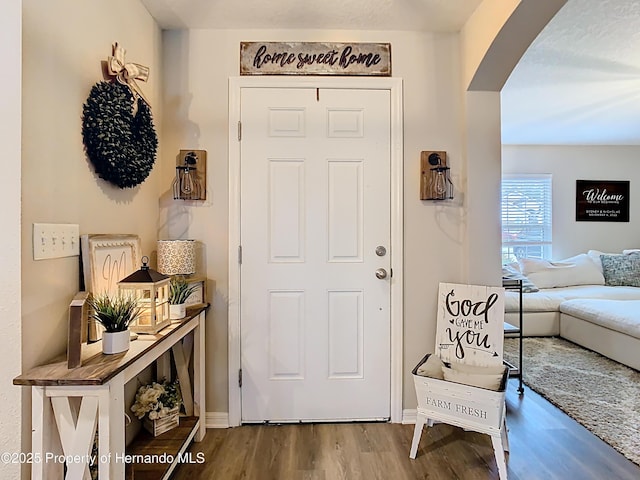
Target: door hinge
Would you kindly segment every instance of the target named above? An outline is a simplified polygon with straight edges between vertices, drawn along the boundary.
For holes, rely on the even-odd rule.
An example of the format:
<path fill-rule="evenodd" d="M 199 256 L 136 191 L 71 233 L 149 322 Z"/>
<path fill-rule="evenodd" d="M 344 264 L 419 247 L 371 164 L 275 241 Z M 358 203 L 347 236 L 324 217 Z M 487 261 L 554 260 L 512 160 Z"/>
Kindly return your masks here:
<path fill-rule="evenodd" d="M 242 386 L 242 369 L 239 369 L 238 378 L 238 383 L 240 389 Z"/>
<path fill-rule="evenodd" d="M 242 135 L 242 126 L 240 121 L 238 121 L 237 129 L 238 141 L 241 141 Z"/>
<path fill-rule="evenodd" d="M 242 248 L 241 244 L 238 248 L 238 263 L 241 264 L 242 264 Z"/>

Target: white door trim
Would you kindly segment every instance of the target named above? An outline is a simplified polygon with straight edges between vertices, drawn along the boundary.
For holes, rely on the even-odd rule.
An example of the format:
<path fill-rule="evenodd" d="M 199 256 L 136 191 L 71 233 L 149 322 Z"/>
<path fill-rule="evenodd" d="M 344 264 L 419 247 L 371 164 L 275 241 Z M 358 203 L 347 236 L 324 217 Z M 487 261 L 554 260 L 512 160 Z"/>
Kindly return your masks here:
<path fill-rule="evenodd" d="M 398 423 L 402 422 L 403 338 L 403 136 L 402 78 L 352 78 L 316 77 L 230 77 L 229 83 L 229 214 L 228 287 L 229 291 L 228 318 L 228 330 L 229 426 L 238 426 L 241 422 L 241 392 L 238 382 L 241 355 L 240 306 L 240 270 L 238 260 L 238 248 L 240 244 L 240 154 L 239 129 L 241 88 L 304 88 L 383 89 L 390 91 L 391 101 L 391 250 L 391 266 L 393 274 L 391 281 L 391 422 Z"/>

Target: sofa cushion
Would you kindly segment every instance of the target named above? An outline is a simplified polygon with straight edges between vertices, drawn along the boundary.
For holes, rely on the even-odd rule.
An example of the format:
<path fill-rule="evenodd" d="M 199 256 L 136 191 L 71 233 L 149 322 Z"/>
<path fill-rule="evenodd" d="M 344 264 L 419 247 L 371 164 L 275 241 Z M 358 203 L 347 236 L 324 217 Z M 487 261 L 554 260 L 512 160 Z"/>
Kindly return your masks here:
<path fill-rule="evenodd" d="M 605 285 L 614 286 L 629 286 L 640 287 L 640 252 L 635 252 L 623 255 L 601 255 L 601 260 L 605 282 Z"/>
<path fill-rule="evenodd" d="M 523 258 L 519 259 L 520 267 L 521 272 L 540 289 L 581 285 L 604 285 L 604 278 L 598 267 L 590 257 L 586 254 L 581 254 L 559 261 L 552 261 L 541 259 L 537 259 Z"/>
<path fill-rule="evenodd" d="M 564 301 L 560 306 L 561 312 L 572 316 L 640 339 L 640 301 L 636 300 L 581 299 Z"/>
<path fill-rule="evenodd" d="M 623 286 L 624 287 L 597 285 L 583 285 L 577 286 L 558 288 L 542 289 L 538 292 L 523 295 L 523 312 L 551 312 L 558 311 L 561 303 L 567 300 L 574 299 L 604 299 L 627 300 L 640 300 L 640 288 Z M 508 290 L 505 294 L 505 312 L 518 312 L 519 306 L 519 293 Z"/>

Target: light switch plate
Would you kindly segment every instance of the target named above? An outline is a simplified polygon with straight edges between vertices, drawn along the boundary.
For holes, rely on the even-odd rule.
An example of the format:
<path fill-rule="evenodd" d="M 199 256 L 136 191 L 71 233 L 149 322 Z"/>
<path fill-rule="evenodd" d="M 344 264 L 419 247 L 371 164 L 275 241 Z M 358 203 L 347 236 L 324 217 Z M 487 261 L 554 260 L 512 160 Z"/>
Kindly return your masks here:
<path fill-rule="evenodd" d="M 74 256 L 78 256 L 80 252 L 79 224 L 61 224 L 33 223 L 33 252 L 34 260 L 39 260 L 56 258 Z"/>

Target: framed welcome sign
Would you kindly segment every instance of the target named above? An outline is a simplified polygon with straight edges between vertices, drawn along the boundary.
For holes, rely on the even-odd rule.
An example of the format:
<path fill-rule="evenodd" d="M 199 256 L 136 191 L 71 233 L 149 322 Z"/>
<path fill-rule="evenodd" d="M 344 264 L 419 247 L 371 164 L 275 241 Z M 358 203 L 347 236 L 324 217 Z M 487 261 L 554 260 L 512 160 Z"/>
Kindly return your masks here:
<path fill-rule="evenodd" d="M 629 222 L 629 203 L 630 181 L 587 180 L 576 180 L 576 221 L 619 222 Z"/>

